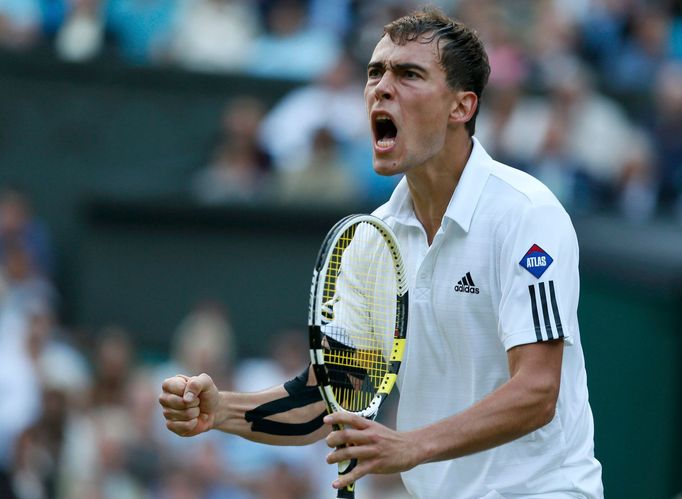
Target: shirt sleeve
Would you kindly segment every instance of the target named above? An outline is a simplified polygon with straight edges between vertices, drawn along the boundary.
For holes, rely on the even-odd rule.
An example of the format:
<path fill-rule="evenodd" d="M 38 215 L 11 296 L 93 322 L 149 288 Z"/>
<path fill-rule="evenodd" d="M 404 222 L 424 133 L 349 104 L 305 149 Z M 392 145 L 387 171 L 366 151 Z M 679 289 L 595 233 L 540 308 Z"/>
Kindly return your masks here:
<path fill-rule="evenodd" d="M 559 339 L 563 339 L 569 346 L 578 329 L 577 310 L 579 290 L 578 257 L 577 238 L 569 216 L 560 205 L 541 205 L 528 207 L 509 222 L 503 236 L 499 258 L 499 276 L 501 295 L 499 307 L 499 320 L 498 333 L 506 350 L 518 345 Z"/>

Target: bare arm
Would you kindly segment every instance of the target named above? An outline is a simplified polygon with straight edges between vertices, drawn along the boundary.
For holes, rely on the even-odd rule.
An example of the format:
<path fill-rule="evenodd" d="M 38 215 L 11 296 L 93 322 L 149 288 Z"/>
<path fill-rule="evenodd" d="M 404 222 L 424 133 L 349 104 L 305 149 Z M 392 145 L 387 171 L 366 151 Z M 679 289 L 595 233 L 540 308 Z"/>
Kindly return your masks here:
<path fill-rule="evenodd" d="M 258 442 L 277 445 L 302 445 L 313 442 L 325 437 L 329 432 L 329 427 L 316 425 L 312 423 L 325 412 L 324 403 L 320 401 L 269 414 L 270 403 L 277 401 L 281 404 L 290 399 L 291 394 L 281 385 L 256 393 L 243 393 L 219 391 L 211 378 L 206 373 L 193 377 L 179 375 L 166 379 L 162 385 L 162 392 L 159 398 L 168 429 L 181 436 L 192 436 L 214 429 L 237 435 Z M 293 434 L 282 434 L 282 427 L 286 432 L 293 428 Z M 309 372 L 308 382 L 312 387 L 312 372 Z"/>
<path fill-rule="evenodd" d="M 466 410 L 425 427 L 407 432 L 393 431 L 377 423 L 358 418 L 350 414 L 337 413 L 325 418 L 327 424 L 339 423 L 348 426 L 345 430 L 333 432 L 326 439 L 330 447 L 353 443 L 353 446 L 337 449 L 328 456 L 328 463 L 338 462 L 351 458 L 357 458 L 361 461 L 353 471 L 335 483 L 334 487 L 340 487 L 356 480 L 367 473 L 391 473 L 406 470 L 423 463 L 457 458 L 504 444 L 544 426 L 553 418 L 559 391 L 563 350 L 562 340 L 518 346 L 507 351 L 511 377 L 505 384 Z"/>

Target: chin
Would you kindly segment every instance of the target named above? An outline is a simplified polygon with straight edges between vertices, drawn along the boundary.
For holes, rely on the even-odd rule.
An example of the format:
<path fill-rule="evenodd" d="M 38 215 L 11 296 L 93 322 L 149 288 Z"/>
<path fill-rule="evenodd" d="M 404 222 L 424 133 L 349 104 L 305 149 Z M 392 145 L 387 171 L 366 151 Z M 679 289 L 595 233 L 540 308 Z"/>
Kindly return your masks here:
<path fill-rule="evenodd" d="M 375 158 L 373 162 L 373 168 L 376 174 L 383 176 L 391 176 L 403 173 L 401 166 L 396 160 L 385 160 L 387 159 L 378 160 Z"/>

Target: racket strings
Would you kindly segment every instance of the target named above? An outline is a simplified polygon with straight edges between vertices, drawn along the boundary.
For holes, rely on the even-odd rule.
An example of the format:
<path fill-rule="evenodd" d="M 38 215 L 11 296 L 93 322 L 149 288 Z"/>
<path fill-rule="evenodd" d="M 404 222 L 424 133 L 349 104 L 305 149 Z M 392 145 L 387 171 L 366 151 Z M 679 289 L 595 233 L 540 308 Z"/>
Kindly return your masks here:
<path fill-rule="evenodd" d="M 329 322 L 324 334 L 344 347 L 328 349 L 325 353 L 325 363 L 333 378 L 341 381 L 331 384 L 338 402 L 347 410 L 359 411 L 367 407 L 374 398 L 388 369 L 387 357 L 396 323 L 396 279 L 391 251 L 384 238 L 371 224 L 361 223 L 350 227 L 341 235 L 331 253 L 323 287 L 322 298 L 326 311 L 323 315 Z"/>

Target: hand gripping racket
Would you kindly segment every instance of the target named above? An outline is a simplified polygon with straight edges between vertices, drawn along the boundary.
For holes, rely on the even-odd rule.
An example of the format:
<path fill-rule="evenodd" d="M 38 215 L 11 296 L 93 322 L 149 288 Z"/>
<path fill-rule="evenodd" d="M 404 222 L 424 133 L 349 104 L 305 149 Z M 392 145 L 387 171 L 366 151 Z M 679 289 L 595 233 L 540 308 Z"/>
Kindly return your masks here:
<path fill-rule="evenodd" d="M 309 312 L 310 354 L 316 379 L 329 413 L 345 411 L 354 413 L 369 419 L 375 418 L 382 403 L 394 386 L 405 349 L 408 303 L 407 280 L 402 257 L 396 238 L 391 229 L 381 220 L 371 215 L 351 215 L 338 222 L 328 233 L 319 251 L 312 279 Z M 354 498 L 355 483 L 338 490 L 338 498 Z M 356 465 L 357 460 L 339 463 L 339 476 L 349 473 Z"/>

